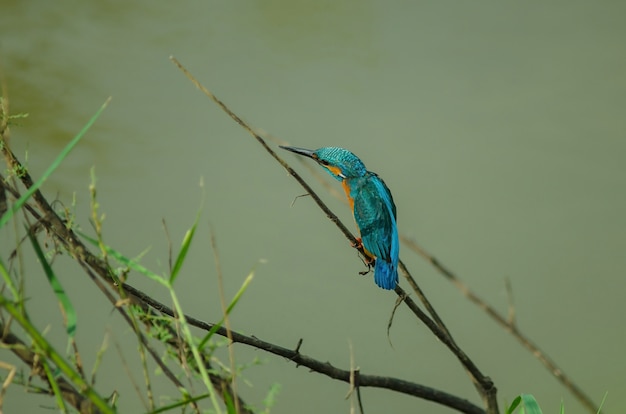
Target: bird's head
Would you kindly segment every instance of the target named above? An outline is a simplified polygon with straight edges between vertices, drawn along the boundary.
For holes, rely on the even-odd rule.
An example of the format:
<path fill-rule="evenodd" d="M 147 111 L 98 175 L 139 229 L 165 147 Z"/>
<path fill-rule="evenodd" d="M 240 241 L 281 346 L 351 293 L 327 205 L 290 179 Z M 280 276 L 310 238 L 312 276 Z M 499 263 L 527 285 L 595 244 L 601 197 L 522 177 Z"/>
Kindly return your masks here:
<path fill-rule="evenodd" d="M 284 146 L 280 146 L 280 148 L 311 158 L 319 164 L 332 176 L 339 181 L 349 178 L 356 178 L 365 175 L 367 171 L 365 166 L 359 158 L 351 152 L 345 149 L 337 147 L 323 147 L 316 150 L 309 150 L 301 148 Z"/>

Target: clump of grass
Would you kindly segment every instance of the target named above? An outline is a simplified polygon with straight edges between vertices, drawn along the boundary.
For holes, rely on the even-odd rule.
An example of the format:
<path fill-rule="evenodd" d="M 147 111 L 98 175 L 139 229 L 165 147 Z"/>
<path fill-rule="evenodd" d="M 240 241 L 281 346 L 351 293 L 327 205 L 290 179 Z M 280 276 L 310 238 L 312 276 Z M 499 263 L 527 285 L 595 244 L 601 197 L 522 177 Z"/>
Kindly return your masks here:
<path fill-rule="evenodd" d="M 212 367 L 217 360 L 213 353 L 220 346 L 212 342 L 213 335 L 221 329 L 253 279 L 254 270 L 245 277 L 241 287 L 232 299 L 224 302 L 224 313 L 221 320 L 202 337 L 194 336 L 184 312 L 183 300 L 176 294 L 175 285 L 180 276 L 199 225 L 200 210 L 181 242 L 179 250 L 167 275 L 160 275 L 143 266 L 137 258 L 133 259 L 106 244 L 103 235 L 103 219 L 97 199 L 95 170 L 91 170 L 91 220 L 96 236 L 91 237 L 77 230 L 73 216 L 65 219 L 58 216 L 40 191 L 41 187 L 85 136 L 109 103 L 109 98 L 63 149 L 39 179 L 33 182 L 28 171 L 11 151 L 5 135 L 11 120 L 24 117 L 8 117 L 8 101 L 0 100 L 0 147 L 9 166 L 7 180 L 0 175 L 0 195 L 5 209 L 0 212 L 0 230 L 6 229 L 8 224 L 17 220 L 17 212 L 23 212 L 26 222 L 24 231 L 59 306 L 63 318 L 68 345 L 66 353 L 59 352 L 30 320 L 28 302 L 21 282 L 26 276 L 11 270 L 0 256 L 0 276 L 4 283 L 0 298 L 0 330 L 4 333 L 1 340 L 44 384 L 40 386 L 33 385 L 31 380 L 23 381 L 16 368 L 7 364 L 0 365 L 9 371 L 0 390 L 0 410 L 9 385 L 19 383 L 27 389 L 52 395 L 60 412 L 75 410 L 82 413 L 115 413 L 119 395 L 116 390 L 108 397 L 94 386 L 96 373 L 108 348 L 106 334 L 89 377 L 84 370 L 76 334 L 80 327 L 78 314 L 53 264 L 53 256 L 64 252 L 77 261 L 132 329 L 138 340 L 138 352 L 142 362 L 145 399 L 139 395 L 149 413 L 165 412 L 189 406 L 196 412 L 201 412 L 199 402 L 206 400 L 214 413 L 251 413 L 250 408 L 235 393 L 235 371 L 239 372 L 245 365 L 236 363 L 231 352 L 230 373 Z M 151 299 L 124 283 L 128 272 L 137 272 L 166 289 L 173 305 L 173 316 L 157 314 L 145 301 Z M 179 391 L 179 397 L 169 399 L 169 404 L 158 406 L 147 368 L 150 357 L 164 375 Z M 54 248 L 49 253 L 37 237 L 43 228 L 54 241 Z M 165 362 L 153 345 L 159 342 L 166 345 L 167 352 L 174 357 Z M 25 247 L 16 235 L 16 246 L 8 261 L 20 257 Z M 265 413 L 276 398 L 277 389 L 268 391 Z M 182 371 L 189 381 L 185 387 L 173 370 Z M 203 392 L 192 391 L 195 378 L 203 385 Z M 113 270 L 109 263 L 110 258 L 122 265 L 122 270 Z M 95 246 L 100 252 L 96 257 L 83 242 Z M 16 189 L 19 179 L 26 189 L 21 193 Z M 7 192 L 13 196 L 13 203 L 8 207 Z M 17 324 L 22 329 L 18 334 L 12 331 Z M 12 179 L 13 186 L 5 184 Z M 129 398 L 125 392 L 121 398 Z"/>

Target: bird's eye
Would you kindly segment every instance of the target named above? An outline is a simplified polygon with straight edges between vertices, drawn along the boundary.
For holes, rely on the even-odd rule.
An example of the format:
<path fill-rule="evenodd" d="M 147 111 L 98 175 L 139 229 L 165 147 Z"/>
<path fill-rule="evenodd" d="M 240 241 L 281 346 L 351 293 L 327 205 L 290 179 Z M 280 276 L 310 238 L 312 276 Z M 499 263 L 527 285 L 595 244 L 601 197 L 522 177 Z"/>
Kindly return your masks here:
<path fill-rule="evenodd" d="M 319 163 L 325 166 L 329 165 L 329 162 L 327 160 L 323 160 L 322 159 L 318 160 Z"/>

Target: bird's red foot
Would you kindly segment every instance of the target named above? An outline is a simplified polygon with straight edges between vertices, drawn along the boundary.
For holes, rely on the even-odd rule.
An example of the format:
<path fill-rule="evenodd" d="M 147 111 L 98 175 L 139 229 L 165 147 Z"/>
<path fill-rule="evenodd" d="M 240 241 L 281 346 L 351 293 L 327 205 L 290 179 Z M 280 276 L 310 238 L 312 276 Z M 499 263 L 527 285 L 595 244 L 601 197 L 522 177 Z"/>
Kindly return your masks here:
<path fill-rule="evenodd" d="M 363 248 L 362 239 L 360 238 L 356 238 L 354 243 L 351 243 L 351 245 L 352 247 L 357 249 L 358 250 Z"/>
<path fill-rule="evenodd" d="M 361 275 L 365 275 L 369 273 L 375 262 L 375 257 L 371 256 L 367 250 L 363 246 L 361 238 L 356 238 L 355 243 L 351 243 L 351 246 L 363 253 L 362 255 L 360 254 L 359 256 L 362 260 L 364 264 L 367 268 L 367 270 L 358 272 Z"/>

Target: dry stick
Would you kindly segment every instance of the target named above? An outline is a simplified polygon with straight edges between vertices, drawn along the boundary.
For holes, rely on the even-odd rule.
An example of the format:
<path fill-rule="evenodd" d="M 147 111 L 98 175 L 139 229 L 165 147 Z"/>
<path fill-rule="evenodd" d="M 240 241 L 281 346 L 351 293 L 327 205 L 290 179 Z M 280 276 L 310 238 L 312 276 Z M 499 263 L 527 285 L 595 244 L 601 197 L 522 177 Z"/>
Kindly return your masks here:
<path fill-rule="evenodd" d="M 452 352 L 459 360 L 470 374 L 472 380 L 484 401 L 490 413 L 498 413 L 496 394 L 497 390 L 490 378 L 482 374 L 469 358 L 456 344 L 443 323 L 420 289 L 415 290 L 433 318 L 428 318 L 406 294 L 398 285 L 395 290 L 404 300 L 409 307 Z M 286 169 L 311 196 L 319 207 L 324 211 L 329 219 L 337 225 L 351 243 L 356 244 L 356 239 L 352 234 L 338 218 L 325 204 L 306 182 L 281 158 L 277 155 L 255 131 L 194 77 L 176 58 L 170 55 L 170 59 L 196 87 L 213 101 L 236 122 L 253 136 L 265 149 L 268 153 Z M 413 281 L 412 286 L 418 287 L 403 264 L 401 268 L 407 279 Z M 358 249 L 362 254 L 366 255 L 361 245 Z"/>
<path fill-rule="evenodd" d="M 401 237 L 403 243 L 427 261 L 455 286 L 472 302 L 482 309 L 501 326 L 510 333 L 534 356 L 577 398 L 580 403 L 592 413 L 597 413 L 597 406 L 563 371 L 554 361 L 550 358 L 533 342 L 519 330 L 515 322 L 514 311 L 512 307 L 509 307 L 509 315 L 508 320 L 496 310 L 479 297 L 462 281 L 450 270 L 446 267 L 436 258 L 427 252 L 412 240 L 405 237 Z M 506 285 L 510 293 L 510 286 Z"/>

